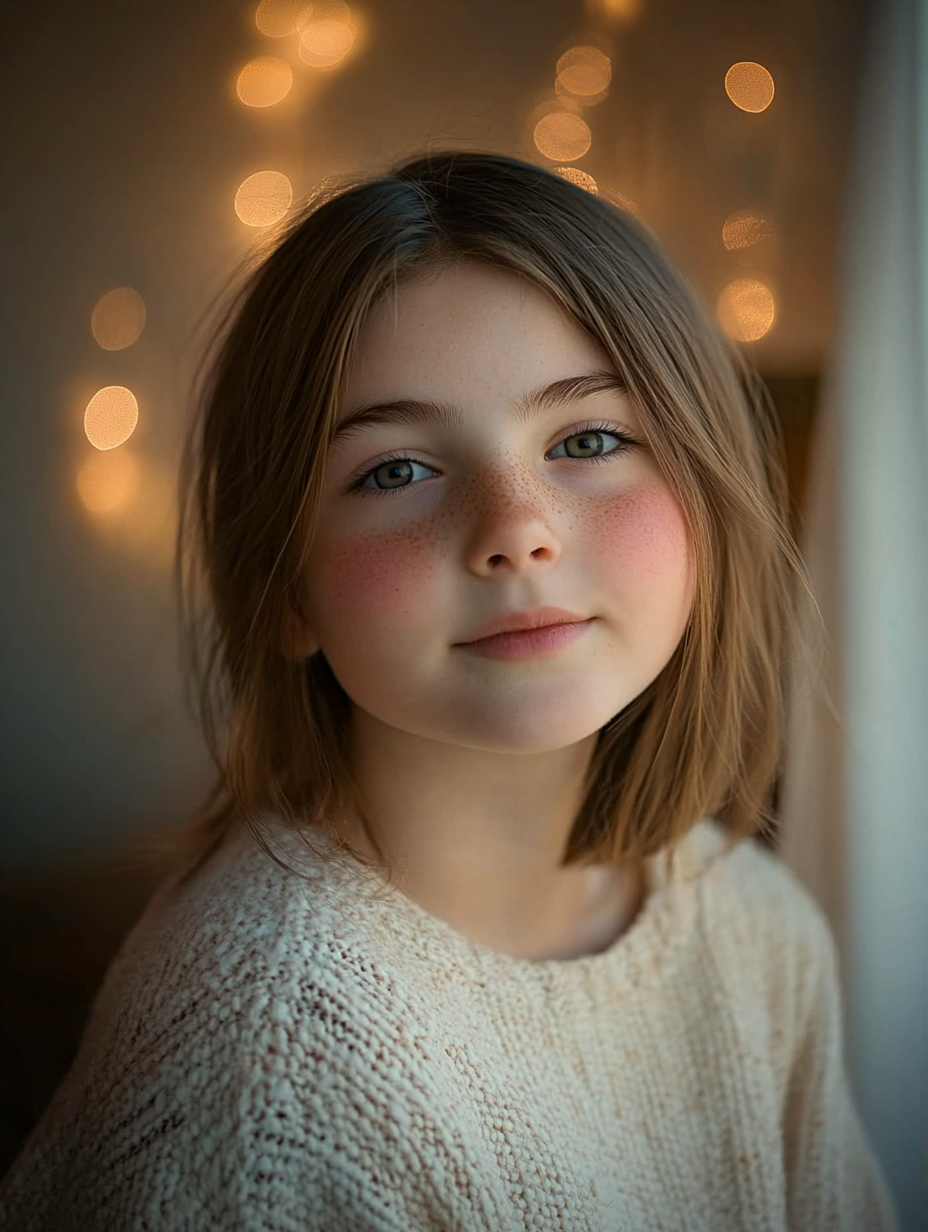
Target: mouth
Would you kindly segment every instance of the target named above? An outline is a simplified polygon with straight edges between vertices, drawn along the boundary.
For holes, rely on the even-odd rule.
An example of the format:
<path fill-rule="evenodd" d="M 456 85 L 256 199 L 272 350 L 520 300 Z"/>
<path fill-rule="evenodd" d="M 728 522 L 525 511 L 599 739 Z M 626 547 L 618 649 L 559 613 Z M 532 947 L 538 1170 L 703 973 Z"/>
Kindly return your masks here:
<path fill-rule="evenodd" d="M 545 629 L 550 629 L 560 625 L 584 624 L 589 618 L 562 608 L 545 606 L 526 611 L 502 612 L 484 625 L 473 638 L 457 644 L 472 645 L 501 635 L 530 633 Z"/>
<path fill-rule="evenodd" d="M 592 625 L 594 617 L 583 620 L 557 623 L 526 629 L 508 631 L 461 644 L 459 648 L 485 658 L 503 661 L 512 661 L 550 657 L 577 640 Z"/>

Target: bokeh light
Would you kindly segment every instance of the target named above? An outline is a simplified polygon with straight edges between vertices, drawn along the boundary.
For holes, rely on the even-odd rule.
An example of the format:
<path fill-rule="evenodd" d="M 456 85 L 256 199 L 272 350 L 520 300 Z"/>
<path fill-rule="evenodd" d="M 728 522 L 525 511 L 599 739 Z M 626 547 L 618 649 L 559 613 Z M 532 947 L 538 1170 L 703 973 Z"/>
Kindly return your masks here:
<path fill-rule="evenodd" d="M 266 227 L 278 222 L 287 212 L 293 200 L 292 184 L 287 176 L 279 172 L 267 170 L 255 173 L 243 182 L 236 193 L 234 205 L 236 213 L 242 222 L 253 227 Z"/>
<path fill-rule="evenodd" d="M 553 167 L 553 171 L 567 180 L 594 194 L 598 194 L 598 185 L 593 177 L 581 169 L 565 166 Z"/>
<path fill-rule="evenodd" d="M 589 127 L 580 116 L 564 111 L 553 111 L 539 120 L 534 129 L 534 142 L 540 153 L 549 159 L 560 162 L 571 162 L 583 157 L 590 148 L 592 140 Z"/>
<path fill-rule="evenodd" d="M 110 513 L 124 506 L 138 487 L 138 466 L 136 460 L 128 453 L 121 451 L 115 454 L 98 454 L 88 459 L 80 468 L 76 477 L 76 486 L 79 499 L 88 510 L 96 514 Z"/>
<path fill-rule="evenodd" d="M 609 20 L 631 21 L 638 16 L 641 8 L 641 0 L 587 0 L 586 8 L 592 16 L 601 16 Z"/>
<path fill-rule="evenodd" d="M 292 69 L 286 61 L 278 57 L 264 56 L 252 60 L 243 67 L 238 76 L 236 88 L 239 99 L 247 106 L 258 108 L 269 107 L 281 101 L 291 91 L 293 80 Z"/>
<path fill-rule="evenodd" d="M 731 251 L 742 250 L 773 237 L 774 230 L 770 222 L 764 215 L 753 209 L 743 209 L 730 214 L 723 224 L 722 237 L 725 248 Z"/>
<path fill-rule="evenodd" d="M 91 330 L 96 341 L 101 348 L 108 351 L 122 350 L 133 344 L 143 331 L 146 320 L 146 308 L 141 296 L 132 287 L 119 287 L 107 292 L 97 302 L 91 315 Z"/>
<path fill-rule="evenodd" d="M 337 66 L 351 49 L 354 39 L 351 29 L 343 22 L 328 20 L 319 22 L 311 21 L 302 31 L 299 52 L 302 61 L 313 68 L 329 68 Z"/>
<path fill-rule="evenodd" d="M 313 5 L 304 0 L 262 0 L 256 10 L 255 21 L 258 28 L 265 36 L 275 38 L 284 37 L 296 33 L 311 15 Z"/>
<path fill-rule="evenodd" d="M 327 69 L 338 67 L 354 46 L 357 38 L 357 28 L 349 7 L 343 0 L 314 0 L 310 19 L 301 26 L 299 52 L 300 59 L 312 68 Z"/>
<path fill-rule="evenodd" d="M 769 106 L 774 96 L 775 88 L 772 76 L 766 68 L 756 62 L 738 62 L 730 67 L 725 77 L 725 90 L 732 102 L 742 110 L 753 113 L 760 113 Z"/>
<path fill-rule="evenodd" d="M 138 402 L 131 390 L 123 386 L 107 386 L 95 393 L 86 407 L 83 420 L 84 432 L 91 445 L 102 451 L 111 450 L 123 444 L 134 433 L 139 417 Z"/>
<path fill-rule="evenodd" d="M 732 338 L 744 342 L 755 341 L 764 336 L 772 327 L 775 317 L 774 297 L 768 287 L 758 280 L 750 278 L 740 278 L 732 281 L 723 289 L 717 300 L 717 316 L 722 327 Z"/>
<path fill-rule="evenodd" d="M 572 95 L 582 98 L 593 96 L 602 96 L 609 85 L 612 75 L 612 66 L 610 58 L 593 46 L 579 46 L 570 49 L 559 58 L 556 68 L 557 85 Z"/>

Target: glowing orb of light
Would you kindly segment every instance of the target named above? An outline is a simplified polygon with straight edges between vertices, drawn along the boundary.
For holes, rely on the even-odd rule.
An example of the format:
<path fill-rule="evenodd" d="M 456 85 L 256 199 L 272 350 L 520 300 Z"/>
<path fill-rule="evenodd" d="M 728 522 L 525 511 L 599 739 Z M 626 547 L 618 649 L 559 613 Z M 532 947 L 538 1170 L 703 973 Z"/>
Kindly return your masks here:
<path fill-rule="evenodd" d="M 534 140 L 538 151 L 546 157 L 559 162 L 572 162 L 582 157 L 589 151 L 592 141 L 591 132 L 588 125 L 580 116 L 564 111 L 553 111 L 539 120 L 534 129 Z"/>
<path fill-rule="evenodd" d="M 764 111 L 773 100 L 775 88 L 772 76 L 766 68 L 756 62 L 738 62 L 730 67 L 725 76 L 725 89 L 728 96 L 735 105 L 746 112 L 758 113 Z"/>
<path fill-rule="evenodd" d="M 293 200 L 292 184 L 287 176 L 279 172 L 267 170 L 250 175 L 240 186 L 235 195 L 234 208 L 240 220 L 251 227 L 263 227 L 273 225 L 286 214 Z"/>
<path fill-rule="evenodd" d="M 730 214 L 723 224 L 722 237 L 725 248 L 731 251 L 746 249 L 763 240 L 772 238 L 774 232 L 769 220 L 756 210 L 744 209 Z"/>
<path fill-rule="evenodd" d="M 104 294 L 97 302 L 93 310 L 91 320 L 91 330 L 96 341 L 101 348 L 108 351 L 115 351 L 127 348 L 137 340 L 144 328 L 146 317 L 146 307 L 140 295 L 133 288 L 125 286 L 113 289 Z"/>
<path fill-rule="evenodd" d="M 261 0 L 255 14 L 255 22 L 258 28 L 265 36 L 274 38 L 285 37 L 294 33 L 308 20 L 313 6 L 304 0 Z"/>
<path fill-rule="evenodd" d="M 123 386 L 108 386 L 99 390 L 90 400 L 85 410 L 83 424 L 86 437 L 93 446 L 102 451 L 113 449 L 124 443 L 134 433 L 139 417 L 138 402 L 131 390 Z"/>
<path fill-rule="evenodd" d="M 343 60 L 353 45 L 354 37 L 351 28 L 342 22 L 334 20 L 311 22 L 302 30 L 299 52 L 301 60 L 311 67 L 320 68 L 334 67 Z"/>
<path fill-rule="evenodd" d="M 764 336 L 772 327 L 775 317 L 775 299 L 768 287 L 758 280 L 750 278 L 741 278 L 730 282 L 721 292 L 717 301 L 717 317 L 724 330 L 736 340 L 744 342 L 755 341 Z"/>
<path fill-rule="evenodd" d="M 136 461 L 128 454 L 123 452 L 113 455 L 97 454 L 87 460 L 76 475 L 76 488 L 79 499 L 90 512 L 97 514 L 108 514 L 124 506 L 138 487 L 138 469 Z"/>
<path fill-rule="evenodd" d="M 598 187 L 594 178 L 581 169 L 567 166 L 553 167 L 555 173 L 593 194 L 598 194 Z"/>
<path fill-rule="evenodd" d="M 633 21 L 639 14 L 641 0 L 587 0 L 587 9 L 592 10 L 599 10 L 603 16 L 610 20 Z"/>
<path fill-rule="evenodd" d="M 264 56 L 249 61 L 241 70 L 237 78 L 236 89 L 240 101 L 249 107 L 262 108 L 272 106 L 282 100 L 292 88 L 293 74 L 290 65 L 282 58 L 271 56 Z"/>
<path fill-rule="evenodd" d="M 320 69 L 329 69 L 339 66 L 355 45 L 358 33 L 356 24 L 348 4 L 343 0 L 314 0 L 310 19 L 301 25 L 298 53 L 302 61 L 310 67 Z"/>
<path fill-rule="evenodd" d="M 556 73 L 558 83 L 571 94 L 582 97 L 596 95 L 608 88 L 612 75 L 612 66 L 610 58 L 593 46 L 578 46 L 567 51 L 557 60 Z"/>

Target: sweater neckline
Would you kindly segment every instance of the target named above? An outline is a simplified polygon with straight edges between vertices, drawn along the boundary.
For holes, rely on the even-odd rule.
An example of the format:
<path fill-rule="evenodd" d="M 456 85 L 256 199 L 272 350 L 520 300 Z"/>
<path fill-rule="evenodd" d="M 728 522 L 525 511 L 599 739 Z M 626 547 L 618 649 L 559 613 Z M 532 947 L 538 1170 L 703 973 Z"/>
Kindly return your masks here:
<path fill-rule="evenodd" d="M 693 933 L 696 909 L 696 890 L 706 872 L 724 855 L 725 831 L 710 817 L 697 822 L 679 843 L 672 875 L 665 849 L 645 859 L 646 898 L 634 920 L 603 951 L 567 958 L 533 959 L 511 955 L 469 938 L 444 919 L 434 915 L 384 877 L 380 871 L 362 863 L 338 847 L 332 835 L 314 830 L 309 840 L 337 857 L 330 867 L 343 888 L 378 905 L 379 934 L 391 934 L 403 946 L 434 965 L 459 974 L 472 983 L 484 984 L 505 980 L 537 985 L 549 989 L 563 984 L 565 980 L 598 981 L 607 972 L 613 985 L 650 983 L 661 977 L 677 954 L 682 940 Z M 290 855 L 308 851 L 301 838 L 279 827 L 275 831 Z"/>

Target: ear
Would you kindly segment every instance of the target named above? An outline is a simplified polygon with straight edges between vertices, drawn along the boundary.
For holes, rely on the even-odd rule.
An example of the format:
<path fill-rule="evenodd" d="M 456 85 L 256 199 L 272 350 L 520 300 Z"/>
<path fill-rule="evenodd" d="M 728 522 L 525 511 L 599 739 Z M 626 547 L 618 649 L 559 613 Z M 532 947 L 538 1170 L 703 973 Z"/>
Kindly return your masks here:
<path fill-rule="evenodd" d="M 285 658 L 294 661 L 301 661 L 311 657 L 321 649 L 321 645 L 302 612 L 289 604 L 285 607 L 281 640 L 281 650 Z"/>

